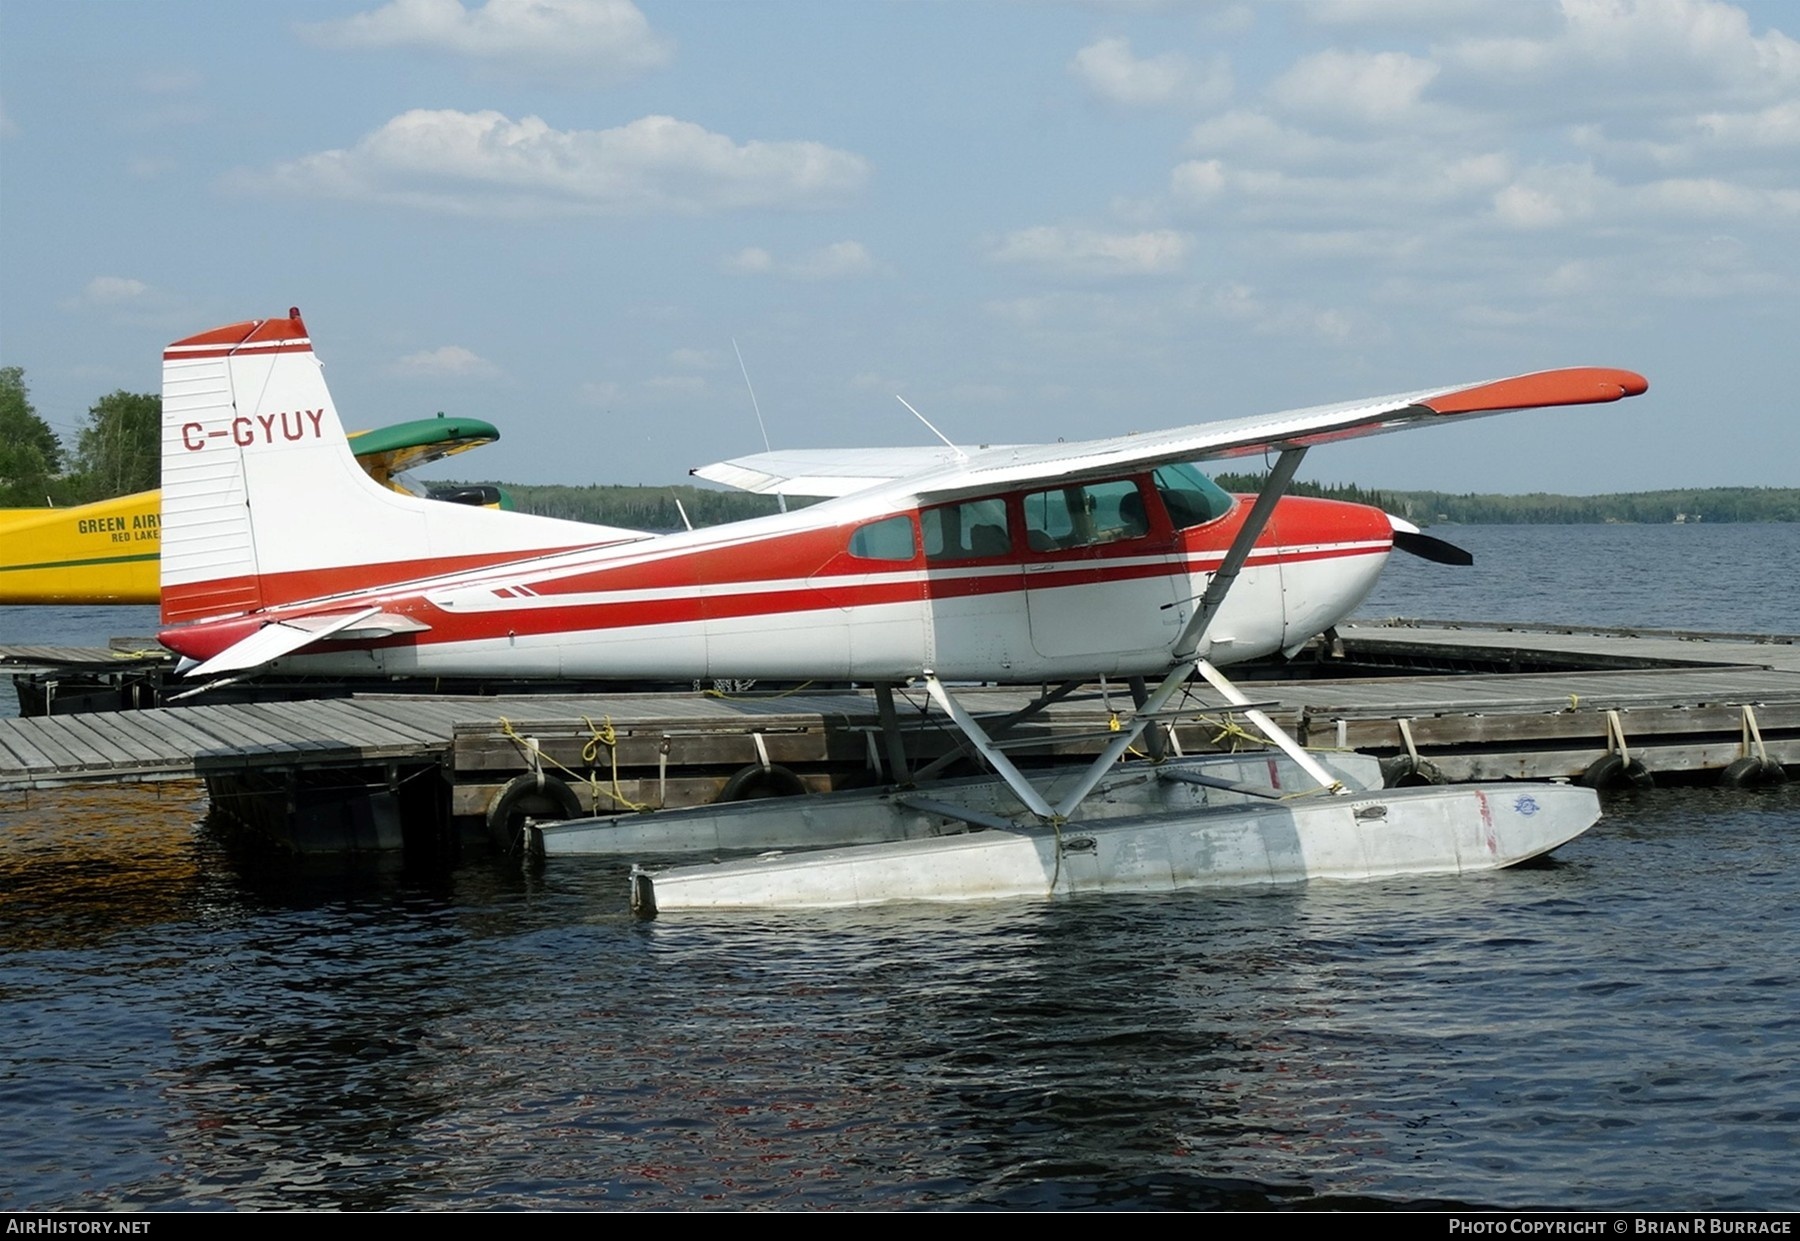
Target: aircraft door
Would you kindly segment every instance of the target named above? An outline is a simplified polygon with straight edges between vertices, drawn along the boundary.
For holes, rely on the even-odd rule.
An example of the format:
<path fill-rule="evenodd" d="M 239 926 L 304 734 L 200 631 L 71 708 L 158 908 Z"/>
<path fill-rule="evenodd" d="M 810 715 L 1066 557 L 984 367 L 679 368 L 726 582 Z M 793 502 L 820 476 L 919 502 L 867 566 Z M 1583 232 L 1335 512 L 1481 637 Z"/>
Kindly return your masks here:
<path fill-rule="evenodd" d="M 809 575 L 807 587 L 835 610 L 847 642 L 849 673 L 851 677 L 905 679 L 929 664 L 922 569 L 916 518 L 907 512 L 862 522 L 846 532 L 841 528 L 832 533 L 825 560 Z"/>
<path fill-rule="evenodd" d="M 1054 660 L 1092 659 L 1091 672 L 1106 672 L 1123 662 L 1142 663 L 1133 657 L 1162 654 L 1176 637 L 1187 614 L 1179 587 L 1185 582 L 1171 536 L 1161 516 L 1147 501 L 1139 481 L 1123 479 L 1063 486 L 1023 496 L 1023 515 L 1028 551 L 1024 566 L 1032 648 L 1040 655 Z"/>
<path fill-rule="evenodd" d="M 1015 532 L 1004 497 L 990 497 L 928 507 L 920 511 L 920 533 L 926 568 L 925 585 L 929 665 L 946 678 L 985 679 L 1037 675 L 1030 649 Z"/>

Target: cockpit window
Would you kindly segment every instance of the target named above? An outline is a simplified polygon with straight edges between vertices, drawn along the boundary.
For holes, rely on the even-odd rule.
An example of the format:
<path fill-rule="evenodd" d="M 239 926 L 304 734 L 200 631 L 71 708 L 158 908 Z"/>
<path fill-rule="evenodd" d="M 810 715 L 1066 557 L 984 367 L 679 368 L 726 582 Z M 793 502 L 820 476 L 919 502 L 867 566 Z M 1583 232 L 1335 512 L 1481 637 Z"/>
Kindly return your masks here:
<path fill-rule="evenodd" d="M 1011 543 L 1004 499 L 991 498 L 925 509 L 920 514 L 926 559 L 930 563 L 935 563 L 1002 556 L 1009 554 Z"/>
<path fill-rule="evenodd" d="M 1132 480 L 1119 480 L 1070 486 L 1024 496 L 1023 506 L 1028 542 L 1033 551 L 1046 551 L 1090 546 L 1143 537 L 1149 529 L 1142 496 Z"/>
<path fill-rule="evenodd" d="M 1203 525 L 1224 516 L 1233 506 L 1233 498 L 1193 465 L 1184 463 L 1163 466 L 1154 471 L 1153 480 L 1173 526 L 1182 529 Z"/>
<path fill-rule="evenodd" d="M 911 561 L 915 553 L 914 527 L 910 517 L 901 515 L 867 524 L 856 529 L 851 535 L 848 546 L 849 555 L 859 558 L 892 561 Z"/>

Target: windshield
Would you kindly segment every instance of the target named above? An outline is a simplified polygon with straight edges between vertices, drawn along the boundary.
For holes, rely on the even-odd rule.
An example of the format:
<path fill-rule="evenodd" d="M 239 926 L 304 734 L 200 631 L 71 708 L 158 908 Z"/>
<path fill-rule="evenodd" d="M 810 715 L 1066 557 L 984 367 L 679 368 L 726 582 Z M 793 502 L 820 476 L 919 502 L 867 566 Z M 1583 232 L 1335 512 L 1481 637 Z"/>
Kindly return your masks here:
<path fill-rule="evenodd" d="M 1234 505 L 1232 497 L 1191 464 L 1180 463 L 1159 467 L 1152 476 L 1174 528 L 1183 529 L 1205 524 L 1225 515 Z"/>

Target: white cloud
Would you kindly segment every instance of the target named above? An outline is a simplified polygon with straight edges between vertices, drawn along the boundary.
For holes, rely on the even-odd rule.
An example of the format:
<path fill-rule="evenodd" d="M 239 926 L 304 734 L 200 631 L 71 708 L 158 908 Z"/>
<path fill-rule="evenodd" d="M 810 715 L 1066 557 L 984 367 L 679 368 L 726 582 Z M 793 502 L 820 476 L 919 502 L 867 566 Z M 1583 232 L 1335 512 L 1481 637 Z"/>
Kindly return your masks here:
<path fill-rule="evenodd" d="M 1185 148 L 1192 152 L 1206 155 L 1240 153 L 1270 162 L 1293 163 L 1344 159 L 1350 144 L 1277 121 L 1262 111 L 1236 109 L 1198 122 L 1190 132 Z"/>
<path fill-rule="evenodd" d="M 1349 27 L 1384 27 L 1415 33 L 1421 31 L 1456 31 L 1465 33 L 1472 28 L 1519 30 L 1542 29 L 1551 19 L 1551 6 L 1513 2 L 1495 4 L 1494 0 L 1308 0 L 1304 6 L 1307 17 L 1318 25 Z"/>
<path fill-rule="evenodd" d="M 1125 107 L 1215 107 L 1231 96 L 1232 76 L 1229 62 L 1220 55 L 1199 66 L 1177 51 L 1139 59 L 1132 54 L 1128 40 L 1116 37 L 1102 39 L 1078 51 L 1068 69 L 1095 97 L 1109 104 Z"/>
<path fill-rule="evenodd" d="M 642 388 L 647 397 L 662 399 L 697 395 L 707 391 L 708 383 L 705 378 L 697 376 L 657 376 L 643 381 Z"/>
<path fill-rule="evenodd" d="M 724 259 L 720 267 L 729 274 L 742 275 L 772 275 L 795 280 L 827 280 L 855 278 L 877 274 L 881 269 L 862 244 L 854 241 L 839 241 L 802 254 L 790 260 L 778 259 L 767 250 L 759 247 L 748 247 Z"/>
<path fill-rule="evenodd" d="M 494 378 L 499 374 L 498 368 L 468 349 L 458 345 L 448 345 L 408 355 L 396 361 L 391 368 L 395 373 L 412 377 L 433 378 L 450 377 L 472 379 Z"/>
<path fill-rule="evenodd" d="M 864 371 L 852 376 L 846 384 L 851 391 L 891 394 L 905 390 L 905 381 L 882 373 L 871 371 Z"/>
<path fill-rule="evenodd" d="M 583 402 L 594 406 L 607 407 L 625 402 L 626 392 L 622 385 L 614 381 L 587 381 L 580 386 L 579 397 Z"/>
<path fill-rule="evenodd" d="M 1609 227 L 1652 225 L 1676 221 L 1687 224 L 1738 220 L 1757 227 L 1789 225 L 1800 218 L 1800 188 L 1765 189 L 1717 178 L 1668 178 L 1627 185 L 1599 174 L 1587 164 L 1533 166 L 1494 195 L 1495 216 L 1506 225 L 1523 230 L 1543 230 L 1603 220 Z"/>
<path fill-rule="evenodd" d="M 1346 343 L 1356 332 L 1357 326 L 1349 313 L 1331 308 L 1322 309 L 1300 303 L 1272 304 L 1243 283 L 1218 287 L 1212 295 L 1210 309 L 1221 318 L 1243 324 L 1259 334 L 1309 338 L 1335 344 Z"/>
<path fill-rule="evenodd" d="M 1209 204 L 1219 199 L 1227 189 L 1227 176 L 1224 164 L 1219 159 L 1187 161 L 1175 167 L 1170 174 L 1170 191 L 1177 205 L 1194 206 Z"/>
<path fill-rule="evenodd" d="M 299 26 L 304 35 L 327 46 L 357 49 L 413 48 L 445 53 L 518 72 L 563 76 L 571 74 L 605 82 L 622 81 L 667 63 L 673 53 L 671 41 L 654 33 L 642 13 L 628 0 L 492 0 L 471 11 L 456 0 L 393 0 L 384 6 L 343 19 Z"/>
<path fill-rule="evenodd" d="M 1417 116 L 1425 90 L 1439 74 L 1438 65 L 1402 52 L 1367 52 L 1330 49 L 1302 58 L 1270 85 L 1269 96 L 1285 110 L 1331 128 L 1346 122 L 1385 127 Z"/>
<path fill-rule="evenodd" d="M 751 275 L 772 273 L 775 269 L 774 257 L 766 250 L 758 247 L 748 247 L 726 259 L 722 265 L 724 270 L 730 274 Z"/>
<path fill-rule="evenodd" d="M 1112 277 L 1165 274 L 1180 269 L 1191 247 L 1191 237 L 1173 230 L 1157 230 L 1134 233 L 1108 233 L 1076 228 L 1040 226 L 1012 232 L 989 250 L 989 258 L 997 262 L 1034 267 L 1061 275 Z"/>
<path fill-rule="evenodd" d="M 802 279 L 842 279 L 874 274 L 876 264 L 864 246 L 855 241 L 842 241 L 825 246 L 801 256 L 792 266 L 793 275 Z"/>
<path fill-rule="evenodd" d="M 378 202 L 466 215 L 520 217 L 590 214 L 698 213 L 747 208 L 821 209 L 848 201 L 867 183 L 870 165 L 862 157 L 809 141 L 739 143 L 696 124 L 653 115 L 607 130 L 556 130 L 534 115 L 515 122 L 500 113 L 418 109 L 397 116 L 347 149 L 322 151 L 260 172 L 240 171 L 230 181 L 248 191 Z"/>
<path fill-rule="evenodd" d="M 89 281 L 82 291 L 81 301 L 91 306 L 117 306 L 140 300 L 149 293 L 149 286 L 143 282 L 135 279 L 111 276 L 99 276 Z"/>
<path fill-rule="evenodd" d="M 186 94 L 196 92 L 203 82 L 197 71 L 189 70 L 164 68 L 141 73 L 137 79 L 140 90 L 150 94 Z"/>
<path fill-rule="evenodd" d="M 88 280 L 77 293 L 58 299 L 59 309 L 79 315 L 98 315 L 111 322 L 154 331 L 192 332 L 195 309 L 185 298 L 135 278 L 103 274 Z"/>
<path fill-rule="evenodd" d="M 1513 160 L 1503 152 L 1461 154 L 1431 148 L 1388 152 L 1351 172 L 1322 173 L 1240 164 L 1218 159 L 1184 161 L 1170 172 L 1167 203 L 1170 210 L 1216 220 L 1223 215 L 1243 223 L 1271 225 L 1300 220 L 1321 222 L 1339 230 L 1353 223 L 1414 226 L 1443 218 L 1463 204 L 1473 212 L 1513 178 Z"/>
<path fill-rule="evenodd" d="M 1542 165 L 1526 170 L 1520 177 L 1497 192 L 1493 200 L 1496 217 L 1507 226 L 1527 230 L 1557 227 L 1592 218 L 1613 196 L 1614 186 L 1587 164 Z"/>
<path fill-rule="evenodd" d="M 668 359 L 671 364 L 679 368 L 689 370 L 709 370 L 721 366 L 724 355 L 717 351 L 688 348 L 678 348 L 670 352 Z"/>
<path fill-rule="evenodd" d="M 1783 148 L 1800 147 L 1800 96 L 1758 111 L 1731 113 L 1712 112 L 1699 115 L 1694 122 L 1694 129 L 1708 140 L 1722 146 L 1740 148 Z"/>
<path fill-rule="evenodd" d="M 1447 90 L 1469 86 L 1516 102 L 1527 99 L 1536 107 L 1614 116 L 1624 123 L 1642 114 L 1647 99 L 1694 106 L 1763 105 L 1791 96 L 1800 83 L 1800 43 L 1777 29 L 1754 35 L 1745 10 L 1714 0 L 1563 0 L 1558 26 L 1541 37 L 1475 38 L 1446 44 L 1437 55 L 1456 70 L 1445 79 Z"/>
<path fill-rule="evenodd" d="M 1720 219 L 1741 219 L 1767 222 L 1776 217 L 1794 218 L 1800 214 L 1800 189 L 1768 191 L 1716 179 L 1668 179 L 1649 183 L 1636 192 L 1635 197 L 1647 212 L 1665 212 L 1672 216 L 1689 220 Z"/>

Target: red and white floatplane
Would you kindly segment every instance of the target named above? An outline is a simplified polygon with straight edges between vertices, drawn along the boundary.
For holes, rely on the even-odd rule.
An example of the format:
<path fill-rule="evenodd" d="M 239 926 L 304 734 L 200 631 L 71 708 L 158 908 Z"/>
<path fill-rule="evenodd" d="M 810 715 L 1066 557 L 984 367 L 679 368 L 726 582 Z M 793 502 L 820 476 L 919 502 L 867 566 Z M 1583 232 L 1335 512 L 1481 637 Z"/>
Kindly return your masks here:
<path fill-rule="evenodd" d="M 1444 546 L 1372 507 L 1284 495 L 1303 456 L 1315 444 L 1520 409 L 1612 402 L 1647 390 L 1631 371 L 1580 367 L 1072 444 L 769 452 L 697 469 L 702 478 L 754 491 L 824 499 L 793 511 L 706 529 L 660 534 L 434 503 L 379 487 L 357 466 L 299 312 L 209 330 L 168 346 L 163 365 L 162 639 L 195 678 L 238 677 L 265 668 L 329 675 L 811 679 L 871 684 L 889 720 L 894 686 L 921 685 L 994 776 L 868 792 L 602 818 L 535 829 L 548 853 L 784 848 L 739 860 L 633 872 L 633 903 L 644 915 L 680 908 L 847 906 L 906 900 L 961 900 L 1490 870 L 1542 855 L 1584 832 L 1600 815 L 1591 790 L 1553 783 L 1382 790 L 1371 760 L 1309 753 L 1265 719 L 1219 667 L 1296 649 L 1351 614 L 1396 546 L 1438 555 Z M 1048 772 L 1023 772 L 1008 756 L 1007 729 L 1096 676 L 1138 681 L 1137 706 L 1092 762 Z M 1265 731 L 1275 751 L 1119 765 L 1196 675 Z M 1008 721 L 982 721 L 963 708 L 957 686 L 971 681 L 1053 686 Z M 1198 466 L 1261 453 L 1275 456 L 1267 485 L 1255 498 L 1226 495 Z"/>

